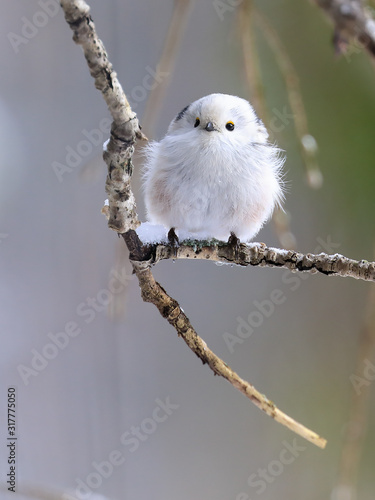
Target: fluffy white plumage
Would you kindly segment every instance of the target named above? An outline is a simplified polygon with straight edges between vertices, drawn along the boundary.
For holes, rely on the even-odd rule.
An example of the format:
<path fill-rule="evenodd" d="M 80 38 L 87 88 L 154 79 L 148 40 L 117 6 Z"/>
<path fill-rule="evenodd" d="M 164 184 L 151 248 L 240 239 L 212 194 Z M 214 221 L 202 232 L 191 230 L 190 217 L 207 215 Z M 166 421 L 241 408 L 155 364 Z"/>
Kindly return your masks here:
<path fill-rule="evenodd" d="M 268 141 L 268 133 L 249 102 L 239 97 L 223 94 L 211 94 L 194 102 L 182 110 L 171 123 L 165 137 L 159 142 L 152 142 L 145 148 L 146 156 L 144 179 L 145 202 L 149 221 L 153 224 L 161 224 L 170 229 L 189 231 L 199 238 L 214 238 L 226 241 L 232 232 L 242 241 L 248 241 L 253 238 L 283 199 L 283 185 L 281 172 L 284 161 L 279 149 Z"/>

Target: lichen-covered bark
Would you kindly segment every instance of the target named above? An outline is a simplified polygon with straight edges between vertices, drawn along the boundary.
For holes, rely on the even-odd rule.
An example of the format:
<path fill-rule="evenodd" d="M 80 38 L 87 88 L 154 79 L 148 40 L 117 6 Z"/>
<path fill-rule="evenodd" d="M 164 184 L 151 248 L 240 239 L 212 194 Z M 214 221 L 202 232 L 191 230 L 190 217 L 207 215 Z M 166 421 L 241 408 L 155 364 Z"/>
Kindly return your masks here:
<path fill-rule="evenodd" d="M 364 260 L 358 261 L 350 259 L 339 254 L 329 255 L 324 253 L 316 254 L 304 254 L 294 251 L 268 247 L 263 243 L 251 243 L 245 244 L 241 243 L 237 246 L 229 243 L 214 241 L 193 241 L 183 242 L 177 248 L 170 245 L 160 244 L 142 244 L 135 231 L 131 231 L 127 234 L 126 239 L 130 253 L 130 260 L 135 261 L 147 261 L 150 266 L 161 260 L 170 259 L 199 259 L 223 262 L 244 266 L 277 267 L 286 268 L 292 271 L 301 272 L 319 273 L 329 276 L 351 277 L 367 281 L 375 281 L 375 263 Z"/>

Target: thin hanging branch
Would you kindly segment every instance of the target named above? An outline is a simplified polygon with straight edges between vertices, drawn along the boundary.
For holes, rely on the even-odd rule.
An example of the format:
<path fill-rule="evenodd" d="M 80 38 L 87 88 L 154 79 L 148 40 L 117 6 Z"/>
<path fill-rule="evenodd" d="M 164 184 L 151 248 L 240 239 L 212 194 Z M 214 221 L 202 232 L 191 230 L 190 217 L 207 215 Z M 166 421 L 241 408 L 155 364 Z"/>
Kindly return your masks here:
<path fill-rule="evenodd" d="M 283 76 L 287 91 L 287 95 L 294 119 L 295 129 L 299 142 L 301 154 L 305 165 L 307 180 L 311 188 L 321 188 L 323 181 L 323 175 L 316 160 L 317 146 L 315 138 L 310 134 L 308 124 L 306 111 L 302 97 L 302 94 L 297 73 L 287 51 L 278 35 L 266 18 L 258 9 L 254 9 L 254 18 L 264 34 L 268 44 L 275 55 L 276 61 Z"/>
<path fill-rule="evenodd" d="M 84 0 L 60 0 L 67 21 L 74 33 L 73 40 L 82 46 L 87 61 L 96 86 L 102 93 L 113 119 L 110 139 L 103 156 L 108 166 L 108 174 L 106 184 L 109 202 L 104 211 L 108 219 L 109 227 L 122 235 L 129 249 L 134 270 L 138 278 L 143 299 L 153 303 L 198 357 L 212 369 L 214 373 L 223 377 L 248 397 L 260 408 L 276 420 L 320 447 L 324 448 L 326 441 L 315 433 L 281 412 L 276 406 L 250 384 L 242 379 L 208 348 L 206 344 L 196 333 L 187 317 L 178 304 L 154 279 L 150 269 L 152 264 L 163 258 L 171 258 L 176 254 L 178 258 L 203 258 L 229 261 L 242 265 L 270 265 L 303 271 L 331 273 L 374 280 L 375 269 L 373 264 L 351 261 L 342 257 L 331 258 L 322 254 L 315 259 L 292 252 L 267 248 L 264 244 L 240 245 L 217 244 L 199 248 L 200 242 L 191 242 L 192 246 L 183 245 L 177 249 L 164 245 L 143 245 L 135 231 L 140 223 L 136 212 L 135 201 L 130 184 L 132 165 L 133 146 L 137 138 L 144 139 L 135 113 L 132 111 L 103 46 L 96 33 L 94 24 L 89 14 L 89 7 Z"/>
<path fill-rule="evenodd" d="M 150 93 L 143 116 L 143 121 L 147 126 L 146 133 L 152 135 L 156 120 L 165 100 L 166 92 L 170 83 L 172 74 L 177 58 L 181 44 L 195 0 L 174 0 L 174 6 L 172 15 L 164 42 L 162 52 L 157 67 L 157 73 L 164 75 L 163 85 L 155 85 Z"/>
<path fill-rule="evenodd" d="M 262 83 L 260 67 L 254 27 L 252 23 L 255 8 L 252 0 L 248 0 L 239 4 L 237 11 L 237 22 L 239 39 L 242 50 L 243 66 L 245 78 L 251 98 L 251 102 L 255 109 L 258 115 L 266 125 L 266 128 L 269 128 L 270 121 L 264 93 L 264 87 Z M 274 214 L 272 219 L 273 225 L 281 246 L 291 249 L 296 248 L 296 239 L 291 230 L 290 223 L 290 218 L 284 210 L 278 209 Z"/>
<path fill-rule="evenodd" d="M 255 37 L 255 30 L 253 29 L 252 22 L 255 8 L 253 4 L 253 0 L 249 0 L 240 3 L 237 9 L 237 16 L 238 34 L 242 50 L 243 68 L 251 97 L 251 102 L 257 113 L 261 117 L 263 122 L 268 124 L 269 119 L 264 92 L 264 88 L 261 77 L 261 73 Z"/>

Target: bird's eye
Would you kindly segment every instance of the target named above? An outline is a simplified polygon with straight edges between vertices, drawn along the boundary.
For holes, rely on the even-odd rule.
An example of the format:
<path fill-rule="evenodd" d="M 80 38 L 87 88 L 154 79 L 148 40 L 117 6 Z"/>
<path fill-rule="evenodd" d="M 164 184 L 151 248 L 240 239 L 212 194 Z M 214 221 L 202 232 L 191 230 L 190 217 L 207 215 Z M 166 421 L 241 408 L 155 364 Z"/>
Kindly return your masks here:
<path fill-rule="evenodd" d="M 227 122 L 225 126 L 228 131 L 233 131 L 235 127 L 233 122 L 232 121 L 228 121 L 230 122 Z"/>
<path fill-rule="evenodd" d="M 195 126 L 195 128 L 199 126 L 200 122 L 200 119 L 197 117 L 195 121 L 194 128 Z"/>

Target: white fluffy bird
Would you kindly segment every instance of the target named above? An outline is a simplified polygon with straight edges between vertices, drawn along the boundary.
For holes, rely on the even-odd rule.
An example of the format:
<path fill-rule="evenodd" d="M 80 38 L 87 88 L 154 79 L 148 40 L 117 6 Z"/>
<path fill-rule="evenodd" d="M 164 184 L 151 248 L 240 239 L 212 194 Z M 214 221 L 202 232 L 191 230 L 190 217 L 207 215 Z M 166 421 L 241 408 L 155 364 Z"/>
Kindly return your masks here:
<path fill-rule="evenodd" d="M 213 238 L 225 240 L 234 235 L 242 241 L 248 241 L 255 236 L 283 198 L 282 168 L 284 161 L 279 149 L 268 141 L 268 133 L 249 102 L 239 97 L 223 94 L 211 94 L 192 103 L 183 109 L 171 123 L 165 137 L 159 142 L 152 142 L 146 148 L 146 158 L 144 180 L 145 201 L 149 221 L 153 224 L 162 224 L 168 229 L 184 230 L 195 234 L 197 238 Z"/>

